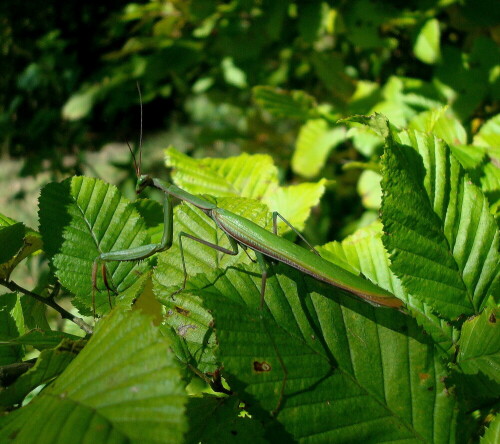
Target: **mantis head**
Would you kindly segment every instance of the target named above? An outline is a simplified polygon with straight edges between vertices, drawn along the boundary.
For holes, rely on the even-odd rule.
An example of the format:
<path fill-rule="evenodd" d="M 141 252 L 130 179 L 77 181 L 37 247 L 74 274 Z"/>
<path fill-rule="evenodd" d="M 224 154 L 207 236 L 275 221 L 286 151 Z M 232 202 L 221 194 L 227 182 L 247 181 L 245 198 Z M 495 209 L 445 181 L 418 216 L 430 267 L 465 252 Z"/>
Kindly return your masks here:
<path fill-rule="evenodd" d="M 144 189 L 149 186 L 153 186 L 153 181 L 150 175 L 143 174 L 138 177 L 138 179 L 136 185 L 136 193 L 137 195 L 141 194 Z"/>

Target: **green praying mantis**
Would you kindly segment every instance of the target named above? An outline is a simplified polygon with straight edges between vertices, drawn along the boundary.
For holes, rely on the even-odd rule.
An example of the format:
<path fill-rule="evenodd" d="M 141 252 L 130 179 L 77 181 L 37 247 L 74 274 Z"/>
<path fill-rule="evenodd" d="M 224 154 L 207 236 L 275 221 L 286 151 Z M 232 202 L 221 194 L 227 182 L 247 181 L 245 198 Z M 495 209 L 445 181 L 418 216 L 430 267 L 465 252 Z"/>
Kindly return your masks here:
<path fill-rule="evenodd" d="M 273 212 L 273 232 L 268 231 L 250 220 L 224 209 L 209 201 L 186 191 L 164 180 L 140 173 L 140 166 L 135 170 L 139 173 L 135 193 L 140 194 L 148 187 L 158 189 L 164 194 L 163 205 L 164 228 L 161 242 L 124 250 L 101 253 L 93 264 L 93 285 L 95 289 L 96 271 L 98 262 L 143 260 L 155 254 L 169 249 L 173 242 L 173 214 L 172 197 L 191 204 L 205 213 L 226 236 L 232 249 L 227 249 L 185 232 L 179 232 L 179 244 L 184 276 L 182 287 L 173 294 L 181 292 L 185 289 L 188 275 L 186 267 L 182 242 L 185 237 L 226 254 L 237 255 L 240 248 L 253 250 L 262 271 L 261 292 L 261 306 L 263 303 L 270 261 L 282 262 L 320 281 L 346 291 L 376 306 L 401 309 L 404 303 L 392 294 L 362 276 L 354 274 L 323 258 L 319 254 L 279 212 Z M 277 221 L 278 217 L 299 235 L 310 248 L 306 249 L 282 237 L 277 235 Z M 105 272 L 103 267 L 104 284 L 109 288 Z"/>
<path fill-rule="evenodd" d="M 97 258 L 96 262 L 123 261 L 132 261 L 146 259 L 152 255 L 169 249 L 173 242 L 173 216 L 172 197 L 189 203 L 201 210 L 226 234 L 232 249 L 227 249 L 185 232 L 179 232 L 179 241 L 184 277 L 182 286 L 176 293 L 185 289 L 188 274 L 186 267 L 182 242 L 183 236 L 227 254 L 236 255 L 239 247 L 253 250 L 262 269 L 261 304 L 264 297 L 269 261 L 278 261 L 286 264 L 321 281 L 344 290 L 376 306 L 396 308 L 402 307 L 403 303 L 391 293 L 385 290 L 363 277 L 354 274 L 321 257 L 294 228 L 286 219 L 277 212 L 273 212 L 273 232 L 268 231 L 250 220 L 224 209 L 205 199 L 187 192 L 176 186 L 161 179 L 153 178 L 148 175 L 140 175 L 135 192 L 139 194 L 148 187 L 156 188 L 164 193 L 164 230 L 160 243 L 154 243 L 130 249 L 103 253 Z M 288 240 L 277 235 L 277 220 L 278 216 L 310 246 L 310 251 Z"/>
<path fill-rule="evenodd" d="M 225 254 L 237 255 L 240 247 L 245 251 L 249 249 L 253 251 L 260 266 L 262 274 L 260 290 L 260 310 L 264 305 L 264 299 L 269 268 L 272 262 L 282 262 L 320 281 L 343 290 L 375 306 L 392 308 L 403 311 L 403 302 L 392 294 L 362 276 L 354 274 L 321 257 L 318 253 L 286 219 L 277 212 L 272 212 L 273 232 L 268 231 L 250 220 L 225 209 L 218 207 L 216 203 L 190 193 L 164 180 L 141 173 L 142 148 L 138 162 L 129 146 L 133 157 L 137 176 L 136 193 L 140 194 L 147 188 L 153 188 L 163 192 L 163 213 L 164 227 L 161 242 L 123 250 L 102 253 L 95 259 L 92 272 L 92 303 L 95 311 L 95 295 L 98 263 L 102 263 L 102 276 L 109 295 L 112 288 L 108 281 L 105 263 L 113 261 L 133 261 L 145 259 L 157 253 L 168 250 L 173 245 L 173 212 L 172 197 L 195 206 L 211 219 L 226 236 L 231 248 L 225 248 L 185 232 L 179 232 L 178 238 L 184 277 L 181 287 L 171 297 L 185 289 L 188 276 L 183 246 L 183 239 L 191 239 Z M 308 245 L 309 249 L 304 248 L 278 235 L 277 230 L 277 220 L 279 216 Z M 279 410 L 283 397 L 288 373 L 284 362 L 265 324 L 264 325 L 284 374 L 278 402 L 273 414 Z"/>
<path fill-rule="evenodd" d="M 184 278 L 180 289 L 173 293 L 172 297 L 185 289 L 188 276 L 183 246 L 183 239 L 187 238 L 229 255 L 237 255 L 240 247 L 245 251 L 249 249 L 253 251 L 260 266 L 262 274 L 260 290 L 260 310 L 264 305 L 264 299 L 270 262 L 282 262 L 320 281 L 343 290 L 375 306 L 392 308 L 402 310 L 403 302 L 392 294 L 363 277 L 352 273 L 321 257 L 318 253 L 285 218 L 277 212 L 272 212 L 273 232 L 268 231 L 250 220 L 218 206 L 214 203 L 186 191 L 167 181 L 144 174 L 140 174 L 140 165 L 136 165 L 137 179 L 136 194 L 140 194 L 147 188 L 159 189 L 163 194 L 163 213 L 164 227 L 161 243 L 153 243 L 130 249 L 101 253 L 95 261 L 92 274 L 93 288 L 96 288 L 97 263 L 101 262 L 103 279 L 109 294 L 110 288 L 106 275 L 105 263 L 112 261 L 132 261 L 145 259 L 157 253 L 168 250 L 173 245 L 173 211 L 172 198 L 176 198 L 194 206 L 207 215 L 226 236 L 231 248 L 225 248 L 185 232 L 179 232 L 178 238 Z M 277 235 L 277 220 L 278 216 L 306 242 L 310 249 L 305 248 Z M 271 342 L 284 374 L 282 385 L 277 405 L 273 411 L 273 415 L 279 410 L 283 397 L 288 373 L 284 362 L 271 337 Z M 265 331 L 270 336 L 268 329 L 264 324 Z M 93 305 L 95 295 L 93 291 Z"/>

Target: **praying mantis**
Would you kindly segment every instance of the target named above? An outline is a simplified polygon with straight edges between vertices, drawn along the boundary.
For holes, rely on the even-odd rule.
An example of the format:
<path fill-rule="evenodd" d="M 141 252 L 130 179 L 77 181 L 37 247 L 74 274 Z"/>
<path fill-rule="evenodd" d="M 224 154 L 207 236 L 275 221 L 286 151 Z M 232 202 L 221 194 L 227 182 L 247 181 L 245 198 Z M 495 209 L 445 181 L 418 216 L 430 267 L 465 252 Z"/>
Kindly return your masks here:
<path fill-rule="evenodd" d="M 282 262 L 318 280 L 346 291 L 376 306 L 400 309 L 404 303 L 392 294 L 363 277 L 352 273 L 321 257 L 285 218 L 277 212 L 273 212 L 273 232 L 268 231 L 255 223 L 226 209 L 220 208 L 214 203 L 186 191 L 164 180 L 143 174 L 138 177 L 136 189 L 138 195 L 149 187 L 159 190 L 163 193 L 163 210 L 164 228 L 161 242 L 123 250 L 101 253 L 93 264 L 93 285 L 95 289 L 96 265 L 99 262 L 143 260 L 157 253 L 168 250 L 173 245 L 173 214 L 172 197 L 191 204 L 205 213 L 226 236 L 232 249 L 225 248 L 184 232 L 179 232 L 179 243 L 184 276 L 182 287 L 173 294 L 184 291 L 187 281 L 187 272 L 182 243 L 182 238 L 185 237 L 229 255 L 237 255 L 239 247 L 253 250 L 262 271 L 261 292 L 261 307 L 263 303 L 270 260 Z M 277 235 L 277 220 L 278 216 L 310 246 L 309 250 Z M 102 273 L 106 285 L 109 289 L 105 271 Z"/>
<path fill-rule="evenodd" d="M 218 206 L 214 203 L 186 191 L 167 181 L 144 174 L 140 174 L 140 167 L 136 165 L 137 179 L 136 194 L 140 194 L 147 188 L 153 188 L 163 192 L 163 213 L 164 227 L 161 242 L 123 250 L 101 253 L 94 263 L 93 272 L 93 288 L 95 288 L 97 262 L 103 262 L 103 281 L 109 290 L 104 263 L 112 261 L 130 261 L 141 260 L 169 249 L 173 243 L 173 213 L 172 198 L 176 198 L 194 206 L 207 215 L 226 236 L 230 244 L 230 250 L 185 232 L 178 233 L 178 238 L 184 278 L 180 289 L 173 293 L 172 297 L 185 289 L 188 275 L 183 247 L 183 238 L 190 239 L 229 255 L 236 255 L 240 247 L 244 250 L 250 249 L 254 252 L 261 269 L 262 275 L 260 290 L 260 310 L 264 305 L 264 299 L 270 262 L 275 261 L 284 263 L 320 281 L 343 290 L 375 306 L 386 307 L 402 310 L 403 302 L 392 294 L 363 277 L 352 273 L 321 257 L 318 253 L 279 212 L 273 212 L 273 232 L 268 231 L 250 220 Z M 277 220 L 278 216 L 303 239 L 310 249 L 305 248 L 277 235 Z M 279 410 L 283 397 L 288 373 L 284 362 L 271 337 L 272 344 L 284 374 L 280 393 L 276 408 L 272 412 L 273 416 Z M 270 334 L 265 324 L 264 329 Z"/>
<path fill-rule="evenodd" d="M 286 219 L 276 211 L 272 213 L 273 231 L 269 231 L 250 220 L 220 207 L 215 203 L 186 191 L 167 181 L 141 173 L 141 157 L 137 163 L 132 151 L 129 147 L 133 156 L 137 177 L 136 190 L 137 196 L 149 187 L 163 192 L 163 218 L 164 226 L 161 241 L 129 249 L 101 253 L 94 261 L 92 273 L 92 303 L 95 308 L 95 294 L 98 263 L 102 263 L 102 272 L 104 283 L 109 292 L 112 288 L 108 282 L 105 263 L 113 261 L 133 261 L 145 259 L 155 254 L 168 250 L 173 245 L 173 211 L 172 198 L 176 198 L 197 208 L 212 220 L 228 239 L 231 248 L 225 248 L 185 232 L 179 232 L 178 238 L 184 278 L 181 286 L 171 297 L 185 289 L 188 276 L 183 246 L 183 239 L 191 239 L 225 254 L 237 255 L 240 247 L 246 252 L 248 248 L 254 252 L 262 273 L 260 289 L 260 309 L 263 309 L 269 267 L 271 262 L 282 262 L 317 280 L 341 289 L 377 307 L 386 307 L 403 311 L 403 302 L 392 294 L 362 276 L 354 274 L 321 257 L 318 253 Z M 277 220 L 279 216 L 308 245 L 309 250 L 277 235 Z M 273 341 L 261 315 L 261 320 L 272 344 L 284 374 L 278 401 L 273 416 L 279 409 L 283 398 L 288 372 L 280 353 Z"/>

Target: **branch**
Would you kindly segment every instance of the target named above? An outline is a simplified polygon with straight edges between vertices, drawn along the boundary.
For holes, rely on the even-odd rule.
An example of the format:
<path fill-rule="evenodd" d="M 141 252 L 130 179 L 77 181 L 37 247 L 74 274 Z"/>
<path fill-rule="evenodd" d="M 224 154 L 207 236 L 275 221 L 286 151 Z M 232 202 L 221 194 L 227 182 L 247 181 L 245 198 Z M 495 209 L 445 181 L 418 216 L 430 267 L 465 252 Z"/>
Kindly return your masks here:
<path fill-rule="evenodd" d="M 80 327 L 85 333 L 90 334 L 94 333 L 91 326 L 90 326 L 82 319 L 73 315 L 55 302 L 50 298 L 45 298 L 20 286 L 14 282 L 0 279 L 0 284 L 13 291 L 22 293 L 35 299 L 51 307 L 59 313 L 60 313 L 61 317 L 70 321 L 74 323 Z"/>

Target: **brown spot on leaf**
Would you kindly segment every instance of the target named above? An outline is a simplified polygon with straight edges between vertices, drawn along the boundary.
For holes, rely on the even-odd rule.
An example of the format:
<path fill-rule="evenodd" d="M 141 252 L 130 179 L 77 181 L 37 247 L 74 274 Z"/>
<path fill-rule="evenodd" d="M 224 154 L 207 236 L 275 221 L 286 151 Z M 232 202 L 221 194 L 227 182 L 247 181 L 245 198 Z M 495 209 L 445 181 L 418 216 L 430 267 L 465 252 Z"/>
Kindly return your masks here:
<path fill-rule="evenodd" d="M 427 373 L 419 373 L 419 378 L 421 381 L 425 381 L 425 380 L 429 379 L 430 375 Z"/>
<path fill-rule="evenodd" d="M 181 307 L 177 306 L 175 306 L 175 310 L 178 311 L 176 312 L 184 316 L 188 316 L 190 315 L 190 311 Z"/>
<path fill-rule="evenodd" d="M 494 313 L 491 313 L 490 317 L 489 318 L 489 322 L 493 324 L 496 323 L 496 317 Z"/>
<path fill-rule="evenodd" d="M 261 373 L 268 372 L 272 370 L 272 368 L 270 364 L 265 361 L 260 362 L 256 361 L 253 362 L 253 367 L 256 372 Z"/>

